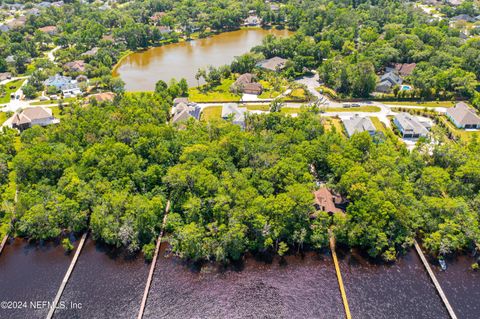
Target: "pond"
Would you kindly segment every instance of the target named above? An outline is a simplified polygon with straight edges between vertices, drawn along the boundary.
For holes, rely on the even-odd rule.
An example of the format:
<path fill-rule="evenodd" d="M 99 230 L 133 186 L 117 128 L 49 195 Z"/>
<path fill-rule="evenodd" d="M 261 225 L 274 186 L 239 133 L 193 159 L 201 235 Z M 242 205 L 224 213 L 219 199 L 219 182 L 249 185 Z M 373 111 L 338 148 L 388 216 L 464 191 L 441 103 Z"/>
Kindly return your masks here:
<path fill-rule="evenodd" d="M 293 33 L 286 30 L 266 30 L 258 28 L 228 32 L 202 39 L 176 43 L 149 49 L 131 54 L 125 58 L 114 68 L 113 75 L 118 76 L 125 82 L 125 90 L 130 91 L 153 91 L 157 80 L 163 80 L 168 83 L 173 78 L 179 79 L 185 78 L 191 86 L 197 86 L 195 75 L 199 68 L 204 68 L 211 65 L 216 67 L 231 63 L 234 57 L 249 52 L 251 48 L 262 43 L 263 38 L 269 34 L 277 36 L 287 36 Z"/>

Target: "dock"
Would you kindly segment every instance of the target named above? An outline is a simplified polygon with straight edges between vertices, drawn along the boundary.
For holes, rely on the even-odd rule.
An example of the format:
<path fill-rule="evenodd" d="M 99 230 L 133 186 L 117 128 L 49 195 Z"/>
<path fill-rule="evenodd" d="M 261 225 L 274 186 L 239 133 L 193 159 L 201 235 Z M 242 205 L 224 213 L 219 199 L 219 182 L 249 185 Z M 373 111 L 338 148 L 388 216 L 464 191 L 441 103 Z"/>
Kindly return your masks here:
<path fill-rule="evenodd" d="M 47 319 L 51 319 L 53 316 L 56 308 L 60 300 L 64 290 L 72 273 L 77 261 L 86 240 L 88 234 L 87 230 L 82 236 L 79 244 L 77 248 L 74 256 L 66 273 L 59 289 L 51 306 L 50 307 L 49 312 L 47 316 Z"/>
<path fill-rule="evenodd" d="M 162 240 L 167 219 L 167 216 L 170 209 L 170 199 L 167 203 L 165 210 L 165 214 L 163 220 L 161 230 L 157 239 L 155 252 L 152 260 L 144 292 L 141 303 L 140 308 L 137 319 L 142 319 L 146 305 L 146 304 L 154 273 Z"/>
<path fill-rule="evenodd" d="M 9 236 L 7 233 L 3 238 L 1 243 L 0 244 L 0 254 L 2 253 L 4 246 L 5 246 L 7 241 L 8 241 Z"/>
<path fill-rule="evenodd" d="M 329 229 L 330 238 L 329 243 L 330 241 L 330 247 L 332 256 L 334 263 L 337 278 L 340 291 L 344 307 L 345 313 L 345 315 L 347 319 L 351 319 L 351 315 L 349 307 L 348 301 L 345 290 L 341 273 L 336 253 L 335 246 L 336 248 L 335 238 Z"/>
<path fill-rule="evenodd" d="M 419 245 L 415 239 L 414 244 L 414 246 L 428 274 L 436 289 L 446 308 L 449 314 L 452 319 L 457 319 L 457 317 L 454 311 L 442 289 L 437 279 L 430 266 Z"/>

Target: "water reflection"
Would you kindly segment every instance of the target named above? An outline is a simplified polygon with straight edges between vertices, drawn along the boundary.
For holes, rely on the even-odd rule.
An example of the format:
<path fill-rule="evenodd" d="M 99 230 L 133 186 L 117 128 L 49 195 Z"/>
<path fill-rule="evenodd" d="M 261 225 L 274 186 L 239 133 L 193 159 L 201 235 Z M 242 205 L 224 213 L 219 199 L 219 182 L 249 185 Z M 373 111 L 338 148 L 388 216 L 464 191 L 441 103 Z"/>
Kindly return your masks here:
<path fill-rule="evenodd" d="M 273 34 L 279 36 L 286 36 L 292 33 L 285 30 L 246 29 L 223 33 L 212 37 L 162 46 L 128 55 L 113 72 L 113 76 L 120 76 L 126 84 L 126 91 L 154 91 L 155 83 L 159 80 L 169 81 L 173 78 L 186 78 L 190 86 L 197 86 L 195 75 L 198 69 L 206 67 L 210 65 L 219 66 L 231 63 L 234 57 L 247 52 L 253 47 L 260 44 L 267 34 Z"/>
<path fill-rule="evenodd" d="M 47 305 L 43 303 L 39 304 L 37 310 L 30 302 L 52 302 L 73 257 L 73 254 L 66 254 L 63 248 L 58 242 L 30 243 L 26 240 L 18 238 L 8 242 L 0 256 L 0 301 L 7 301 L 22 302 L 22 309 L 4 309 L 0 308 L 0 318 L 45 318 L 48 312 Z"/>
<path fill-rule="evenodd" d="M 175 257 L 164 257 L 166 246 L 162 248 L 162 258 L 159 258 L 144 318 L 344 318 L 344 314 L 331 256 L 325 254 L 307 253 L 303 258 L 288 256 L 282 266 L 276 258 L 270 264 L 250 257 L 240 266 L 219 271 L 216 267 L 205 266 L 199 270 L 190 268 Z"/>

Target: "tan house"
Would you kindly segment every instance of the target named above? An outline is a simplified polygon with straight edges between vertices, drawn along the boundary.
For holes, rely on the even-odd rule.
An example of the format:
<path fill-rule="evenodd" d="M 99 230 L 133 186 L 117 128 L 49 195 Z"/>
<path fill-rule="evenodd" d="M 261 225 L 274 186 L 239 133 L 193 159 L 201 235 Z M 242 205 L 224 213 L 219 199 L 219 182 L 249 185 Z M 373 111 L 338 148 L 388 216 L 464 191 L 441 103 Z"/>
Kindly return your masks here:
<path fill-rule="evenodd" d="M 16 128 L 20 130 L 24 130 L 31 127 L 35 125 L 44 126 L 53 124 L 57 124 L 61 121 L 57 119 L 52 115 L 52 110 L 47 108 L 41 107 L 33 107 L 31 108 L 27 108 L 20 112 L 14 114 L 10 120 L 11 126 L 12 128 Z"/>
<path fill-rule="evenodd" d="M 55 36 L 58 32 L 58 28 L 55 26 L 46 26 L 38 29 L 41 32 L 46 33 L 53 36 L 54 34 Z"/>
<path fill-rule="evenodd" d="M 82 60 L 78 60 L 70 62 L 64 64 L 64 67 L 67 71 L 72 72 L 85 72 L 86 66 L 85 62 Z"/>
<path fill-rule="evenodd" d="M 90 99 L 94 99 L 95 100 L 99 103 L 106 102 L 110 102 L 114 100 L 116 95 L 115 93 L 111 92 L 104 92 L 95 94 L 89 96 Z"/>
<path fill-rule="evenodd" d="M 231 89 L 234 92 L 249 94 L 260 95 L 263 91 L 263 86 L 259 83 L 254 81 L 255 77 L 254 75 L 249 73 L 245 73 L 245 74 L 240 75 L 236 81 L 232 84 Z"/>

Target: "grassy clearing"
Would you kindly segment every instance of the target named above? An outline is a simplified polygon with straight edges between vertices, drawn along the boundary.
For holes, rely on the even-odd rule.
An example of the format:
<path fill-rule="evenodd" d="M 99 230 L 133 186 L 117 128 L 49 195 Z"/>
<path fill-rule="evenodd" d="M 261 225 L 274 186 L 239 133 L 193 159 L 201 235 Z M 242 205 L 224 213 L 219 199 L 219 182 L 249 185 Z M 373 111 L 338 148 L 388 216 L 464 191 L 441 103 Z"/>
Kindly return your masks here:
<path fill-rule="evenodd" d="M 60 100 L 48 100 L 46 101 L 39 101 L 30 103 L 30 105 L 41 106 L 41 105 L 45 105 L 58 104 Z M 71 97 L 73 98 L 66 98 L 62 100 L 64 104 L 65 103 L 71 103 L 76 101 L 78 99 L 75 97 Z"/>
<path fill-rule="evenodd" d="M 19 80 L 13 81 L 6 84 L 5 85 L 5 93 L 4 95 L 0 97 L 0 104 L 10 103 L 10 95 L 18 90 L 18 88 L 22 85 L 25 80 L 26 79 L 21 79 Z"/>
<path fill-rule="evenodd" d="M 424 102 L 414 101 L 383 101 L 384 104 L 389 105 L 410 106 L 427 107 L 425 108 L 434 107 L 450 107 L 455 106 L 453 105 L 455 104 L 450 101 L 428 101 Z"/>
<path fill-rule="evenodd" d="M 189 88 L 189 100 L 196 102 L 235 102 L 240 101 L 241 97 L 240 95 L 237 95 L 230 92 L 230 87 L 234 81 L 233 79 L 224 79 L 219 86 L 203 91 L 205 86 L 201 87 Z"/>
<path fill-rule="evenodd" d="M 247 110 L 254 111 L 269 111 L 270 109 L 270 105 L 268 104 L 256 104 L 258 105 L 252 104 L 247 104 L 246 106 Z"/>
<path fill-rule="evenodd" d="M 340 119 L 336 118 L 324 118 L 324 126 L 325 130 L 331 132 L 335 130 L 337 132 L 338 132 L 344 136 L 345 136 L 344 128 L 342 123 Z"/>
<path fill-rule="evenodd" d="M 0 125 L 4 123 L 7 119 L 7 113 L 5 112 L 0 112 Z"/>
<path fill-rule="evenodd" d="M 209 107 L 205 107 L 207 108 L 203 109 L 202 116 L 202 120 L 207 121 L 214 119 L 218 119 L 221 118 L 222 108 L 222 106 L 213 106 Z"/>
<path fill-rule="evenodd" d="M 295 89 L 287 96 L 287 100 L 288 99 L 296 101 L 306 101 L 307 99 L 307 95 L 304 89 L 300 88 L 296 89 Z"/>
<path fill-rule="evenodd" d="M 264 99 L 276 98 L 278 96 L 282 93 L 282 87 L 277 88 L 277 90 L 274 89 L 270 82 L 264 80 L 260 80 L 259 83 L 262 84 L 263 88 L 263 90 L 262 94 L 259 95 L 259 98 Z"/>
<path fill-rule="evenodd" d="M 281 111 L 282 113 L 291 114 L 295 114 L 303 112 L 304 110 L 300 108 L 283 107 L 282 106 Z"/>
<path fill-rule="evenodd" d="M 338 107 L 330 108 L 326 108 L 325 111 L 328 112 L 378 112 L 381 110 L 380 107 L 372 105 L 366 105 L 364 106 L 348 108 Z"/>
<path fill-rule="evenodd" d="M 375 127 L 377 131 L 382 132 L 385 134 L 387 133 L 387 129 L 384 124 L 384 123 L 381 122 L 378 117 L 370 117 L 371 120 Z"/>

